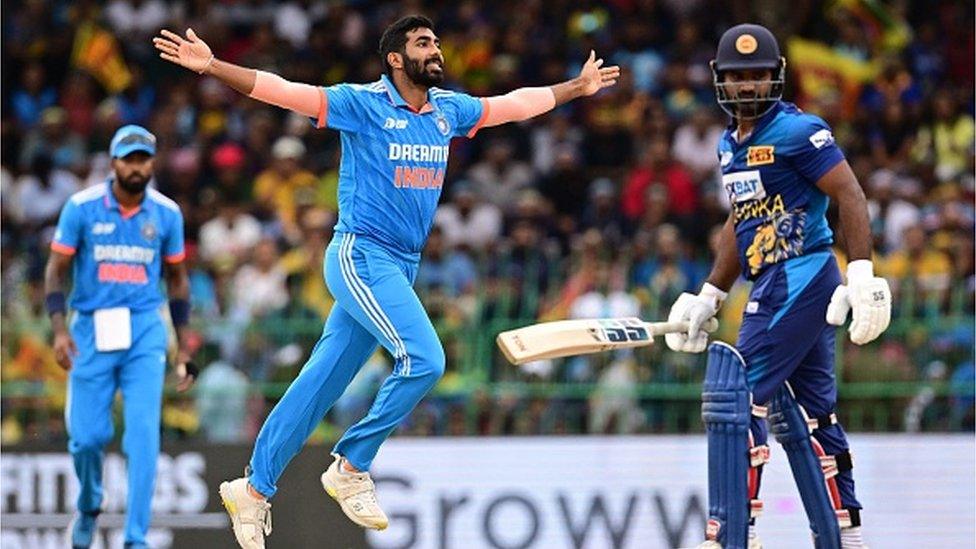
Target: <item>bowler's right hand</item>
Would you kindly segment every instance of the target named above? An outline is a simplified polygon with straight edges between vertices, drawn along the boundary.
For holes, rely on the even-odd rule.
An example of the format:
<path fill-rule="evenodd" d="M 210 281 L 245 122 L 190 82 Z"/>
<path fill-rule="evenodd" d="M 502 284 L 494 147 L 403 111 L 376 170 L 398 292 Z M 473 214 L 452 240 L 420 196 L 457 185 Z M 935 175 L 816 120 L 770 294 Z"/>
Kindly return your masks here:
<path fill-rule="evenodd" d="M 186 39 L 168 30 L 164 29 L 159 32 L 163 37 L 157 36 L 152 39 L 156 49 L 160 51 L 160 57 L 166 60 L 182 66 L 202 75 L 212 62 L 214 57 L 210 47 L 201 39 L 195 33 L 191 28 L 186 30 Z"/>
<path fill-rule="evenodd" d="M 66 371 L 71 369 L 72 365 L 72 357 L 77 356 L 78 352 L 77 347 L 70 334 L 66 329 L 55 333 L 53 346 L 57 363 L 61 367 Z"/>

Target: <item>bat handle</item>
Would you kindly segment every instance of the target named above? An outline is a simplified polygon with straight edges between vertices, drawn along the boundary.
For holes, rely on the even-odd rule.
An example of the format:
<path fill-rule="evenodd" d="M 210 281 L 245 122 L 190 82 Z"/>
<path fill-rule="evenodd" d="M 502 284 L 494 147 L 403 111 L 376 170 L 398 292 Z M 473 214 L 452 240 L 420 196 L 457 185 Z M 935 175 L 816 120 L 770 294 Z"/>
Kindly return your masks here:
<path fill-rule="evenodd" d="M 688 331 L 690 324 L 686 321 L 679 321 L 677 322 L 660 322 L 648 323 L 649 329 L 653 336 L 658 336 L 673 333 L 683 333 Z M 718 322 L 716 318 L 711 318 L 701 327 L 708 333 L 712 333 L 718 330 Z"/>

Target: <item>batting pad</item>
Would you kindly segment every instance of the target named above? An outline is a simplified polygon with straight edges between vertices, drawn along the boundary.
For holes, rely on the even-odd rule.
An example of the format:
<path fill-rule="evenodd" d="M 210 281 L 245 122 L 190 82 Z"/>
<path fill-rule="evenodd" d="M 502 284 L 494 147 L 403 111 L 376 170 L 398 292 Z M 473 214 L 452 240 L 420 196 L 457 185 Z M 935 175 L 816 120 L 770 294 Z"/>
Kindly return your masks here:
<path fill-rule="evenodd" d="M 702 396 L 702 418 L 706 427 L 708 446 L 709 516 L 706 532 L 707 539 L 718 541 L 724 549 L 746 549 L 748 542 L 748 525 L 750 518 L 748 487 L 748 471 L 750 466 L 749 445 L 749 431 L 751 415 L 751 395 L 746 381 L 744 360 L 735 348 L 723 342 L 715 342 L 710 345 Z"/>

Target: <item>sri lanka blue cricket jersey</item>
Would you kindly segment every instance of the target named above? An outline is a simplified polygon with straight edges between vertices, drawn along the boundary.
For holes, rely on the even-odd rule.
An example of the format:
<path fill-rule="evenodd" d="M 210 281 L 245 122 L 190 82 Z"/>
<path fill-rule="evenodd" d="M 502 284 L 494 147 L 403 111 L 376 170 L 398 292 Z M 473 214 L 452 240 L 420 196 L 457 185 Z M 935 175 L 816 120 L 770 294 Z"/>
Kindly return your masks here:
<path fill-rule="evenodd" d="M 162 261 L 175 263 L 183 260 L 184 252 L 183 217 L 177 204 L 154 189 L 147 188 L 142 202 L 135 210 L 123 210 L 111 192 L 111 180 L 104 184 L 91 187 L 74 194 L 63 207 L 51 248 L 58 252 L 74 256 L 71 308 L 82 313 L 90 313 L 99 308 L 126 307 L 135 312 L 150 310 L 158 307 L 164 299 L 160 282 Z"/>
<path fill-rule="evenodd" d="M 820 178 L 845 158 L 836 145 L 829 126 L 819 117 L 803 112 L 791 103 L 779 102 L 759 120 L 749 137 L 739 144 L 733 137 L 734 126 L 730 126 L 724 133 L 717 149 L 723 177 L 723 185 L 732 205 L 739 258 L 744 276 L 753 281 L 767 267 L 791 258 L 827 249 L 834 242 L 825 216 L 829 199 L 815 184 Z"/>
<path fill-rule="evenodd" d="M 427 238 L 444 182 L 451 139 L 456 136 L 472 137 L 483 123 L 488 110 L 484 102 L 467 94 L 436 88 L 429 88 L 426 107 L 417 112 L 403 99 L 387 76 L 383 75 L 380 80 L 369 84 L 340 84 L 324 88 L 325 103 L 315 124 L 319 127 L 327 126 L 340 131 L 342 148 L 338 190 L 339 216 L 335 231 L 366 236 L 403 252 L 420 253 Z"/>

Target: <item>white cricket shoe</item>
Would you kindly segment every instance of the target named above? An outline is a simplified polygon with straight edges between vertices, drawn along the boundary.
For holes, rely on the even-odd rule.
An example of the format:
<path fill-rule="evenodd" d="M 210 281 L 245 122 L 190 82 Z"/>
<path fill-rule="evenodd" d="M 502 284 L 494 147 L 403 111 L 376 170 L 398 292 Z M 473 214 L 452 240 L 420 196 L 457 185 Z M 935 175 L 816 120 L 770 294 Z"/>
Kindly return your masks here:
<path fill-rule="evenodd" d="M 374 484 L 368 472 L 361 472 L 355 473 L 342 470 L 342 462 L 346 459 L 339 456 L 321 476 L 322 485 L 329 496 L 336 500 L 347 517 L 355 523 L 363 527 L 371 529 L 382 530 L 388 526 L 388 518 L 376 501 Z"/>
<path fill-rule="evenodd" d="M 265 549 L 264 537 L 272 532 L 271 506 L 269 502 L 255 498 L 248 491 L 248 478 L 239 478 L 229 482 L 220 483 L 219 491 L 222 502 L 231 519 L 234 534 L 239 545 L 244 549 Z"/>

